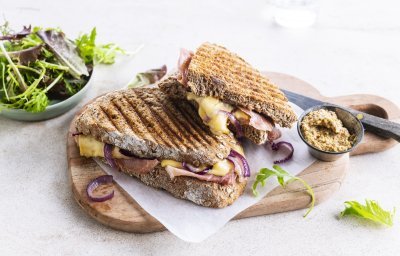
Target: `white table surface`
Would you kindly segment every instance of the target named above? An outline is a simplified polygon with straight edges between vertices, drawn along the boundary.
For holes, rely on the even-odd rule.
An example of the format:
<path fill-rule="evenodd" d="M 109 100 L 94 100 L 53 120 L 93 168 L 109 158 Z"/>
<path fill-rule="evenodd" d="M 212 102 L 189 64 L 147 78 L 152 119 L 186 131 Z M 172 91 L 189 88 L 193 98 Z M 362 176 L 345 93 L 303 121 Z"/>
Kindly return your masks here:
<path fill-rule="evenodd" d="M 168 232 L 148 234 L 132 234 L 113 230 L 98 223 L 83 212 L 73 199 L 67 173 L 66 148 L 66 131 L 75 110 L 49 122 L 23 123 L 0 118 L 0 255 L 210 255 L 292 255 L 398 255 L 400 248 L 400 225 L 398 215 L 393 228 L 385 229 L 352 219 L 337 220 L 337 216 L 346 200 L 376 199 L 387 208 L 400 205 L 400 145 L 383 153 L 352 157 L 350 170 L 340 190 L 327 201 L 316 207 L 306 220 L 302 218 L 303 210 L 230 222 L 224 228 L 201 244 L 192 244 L 181 241 Z M 332 96 L 359 93 L 375 94 L 388 98 L 400 106 L 400 6 L 397 0 L 376 1 L 354 0 L 319 1 L 319 18 L 314 27 L 301 30 L 282 29 L 271 21 L 271 6 L 265 1 L 151 1 L 31 1 L 1 0 L 0 13 L 18 29 L 23 24 L 62 27 L 72 38 L 81 31 L 88 31 L 94 26 L 98 27 L 99 41 L 118 43 L 128 50 L 144 42 L 145 46 L 132 64 L 132 73 L 165 64 L 171 67 L 175 65 L 179 47 L 194 49 L 204 41 L 219 43 L 238 53 L 259 69 L 288 73 L 311 83 L 325 95 Z M 103 91 L 122 86 L 117 76 L 114 80 L 100 81 L 84 101 Z"/>

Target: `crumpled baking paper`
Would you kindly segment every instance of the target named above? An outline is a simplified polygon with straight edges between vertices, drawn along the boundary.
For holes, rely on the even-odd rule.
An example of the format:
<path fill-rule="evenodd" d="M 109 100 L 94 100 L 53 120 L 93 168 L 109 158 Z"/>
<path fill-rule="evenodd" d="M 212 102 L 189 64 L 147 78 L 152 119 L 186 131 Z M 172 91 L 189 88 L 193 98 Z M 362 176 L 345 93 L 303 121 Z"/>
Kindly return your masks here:
<path fill-rule="evenodd" d="M 182 240 L 190 242 L 201 242 L 215 233 L 221 228 L 230 220 L 245 209 L 255 204 L 278 185 L 275 177 L 266 182 L 266 187 L 259 186 L 259 196 L 254 198 L 251 188 L 257 172 L 264 167 L 272 168 L 274 160 L 282 158 L 282 154 L 274 152 L 266 146 L 259 146 L 247 141 L 244 144 L 244 150 L 251 169 L 251 174 L 244 194 L 240 197 L 232 205 L 222 209 L 216 209 L 199 206 L 189 201 L 175 198 L 167 192 L 150 187 L 145 185 L 136 179 L 117 171 L 99 161 L 96 162 L 109 174 L 113 176 L 115 181 L 146 211 L 160 222 L 171 232 Z M 294 150 L 294 157 L 288 162 L 280 165 L 294 176 L 314 162 L 315 160 L 308 152 L 306 145 L 302 142 L 297 132 L 296 125 L 290 129 L 281 129 L 282 133 L 282 137 L 277 141 L 283 140 L 292 143 Z M 301 114 L 302 109 L 292 103 L 292 105 L 297 115 Z"/>

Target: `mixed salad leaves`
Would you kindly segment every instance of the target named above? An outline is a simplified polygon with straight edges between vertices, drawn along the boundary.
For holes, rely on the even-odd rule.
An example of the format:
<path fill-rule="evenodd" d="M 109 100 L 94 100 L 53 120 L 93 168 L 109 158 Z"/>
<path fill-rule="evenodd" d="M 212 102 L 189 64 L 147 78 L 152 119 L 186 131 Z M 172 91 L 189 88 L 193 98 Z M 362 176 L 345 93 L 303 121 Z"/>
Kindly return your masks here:
<path fill-rule="evenodd" d="M 59 101 L 67 99 L 78 92 L 87 84 L 95 64 L 101 63 L 108 64 L 114 63 L 117 53 L 125 53 L 122 49 L 113 43 L 105 44 L 96 44 L 96 27 L 88 34 L 83 34 L 73 41 L 67 38 L 60 28 L 51 28 L 45 29 L 38 27 L 25 26 L 20 32 L 13 32 L 6 23 L 0 27 L 0 72 L 0 111 L 5 108 L 18 109 L 23 109 L 29 112 L 43 112 L 51 101 Z"/>

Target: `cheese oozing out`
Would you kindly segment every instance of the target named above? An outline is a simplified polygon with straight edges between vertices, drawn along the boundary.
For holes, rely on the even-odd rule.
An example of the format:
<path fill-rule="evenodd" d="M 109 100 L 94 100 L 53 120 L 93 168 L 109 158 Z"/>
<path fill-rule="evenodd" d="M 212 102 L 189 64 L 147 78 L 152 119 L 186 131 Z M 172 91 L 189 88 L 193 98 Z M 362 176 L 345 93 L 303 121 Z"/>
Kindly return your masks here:
<path fill-rule="evenodd" d="M 223 160 L 222 160 L 213 165 L 211 169 L 207 174 L 212 174 L 218 176 L 224 176 L 230 172 L 232 169 L 233 171 L 234 166 L 231 162 L 225 159 Z M 181 162 L 176 161 L 172 160 L 165 160 L 161 161 L 161 167 L 171 166 L 177 168 L 184 169 L 184 168 Z"/>
<path fill-rule="evenodd" d="M 218 176 L 224 176 L 234 169 L 234 166 L 229 160 L 225 159 L 214 164 L 208 174 L 212 174 Z M 184 169 L 183 164 L 180 162 L 172 160 L 163 160 L 161 161 L 161 165 L 162 167 L 171 166 L 177 168 Z M 244 151 L 240 144 L 232 144 L 230 145 L 232 149 L 238 152 L 244 156 Z M 206 167 L 207 166 L 201 166 L 200 169 L 202 169 Z"/>
<path fill-rule="evenodd" d="M 204 123 L 209 126 L 211 131 L 215 134 L 219 135 L 220 134 L 229 134 L 230 132 L 228 128 L 228 116 L 220 111 L 232 112 L 234 108 L 230 105 L 223 102 L 213 97 L 209 96 L 202 97 L 198 96 L 190 92 L 186 95 L 188 100 L 193 100 L 197 102 L 199 106 L 198 112 Z M 238 120 L 248 120 L 249 116 L 240 110 L 237 110 L 233 113 Z"/>
<path fill-rule="evenodd" d="M 94 138 L 95 137 L 83 135 L 78 135 L 77 139 L 81 156 L 90 157 L 104 157 L 104 147 L 105 143 L 99 141 Z M 122 158 L 129 159 L 129 157 L 124 155 L 120 153 L 120 151 L 118 147 L 113 147 L 112 154 L 113 158 L 117 158 L 120 159 Z"/>

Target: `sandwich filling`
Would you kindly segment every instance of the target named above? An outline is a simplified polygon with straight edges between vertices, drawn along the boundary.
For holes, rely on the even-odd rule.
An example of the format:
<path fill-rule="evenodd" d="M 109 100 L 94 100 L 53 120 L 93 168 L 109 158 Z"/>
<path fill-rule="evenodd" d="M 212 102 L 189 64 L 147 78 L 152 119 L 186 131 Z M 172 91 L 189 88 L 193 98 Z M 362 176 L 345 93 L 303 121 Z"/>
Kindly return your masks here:
<path fill-rule="evenodd" d="M 227 159 L 222 160 L 216 163 L 212 166 L 202 166 L 196 167 L 186 163 L 179 162 L 172 160 L 142 159 L 135 156 L 129 152 L 120 148 L 113 146 L 111 153 L 112 160 L 118 168 L 130 173 L 143 174 L 150 172 L 159 164 L 163 167 L 170 177 L 172 179 L 179 176 L 186 176 L 195 178 L 200 180 L 218 183 L 223 185 L 232 184 L 238 176 L 240 183 L 245 179 L 243 172 L 240 168 L 237 168 L 235 163 Z M 81 156 L 106 158 L 108 161 L 105 149 L 106 144 L 95 139 L 94 137 L 85 135 L 76 135 L 76 141 L 79 147 L 80 153 Z M 238 145 L 232 145 L 236 152 L 238 152 L 243 156 L 243 149 Z"/>
<path fill-rule="evenodd" d="M 187 93 L 187 99 L 197 102 L 198 106 L 198 112 L 204 123 L 209 126 L 211 131 L 215 134 L 230 134 L 229 123 L 233 122 L 232 126 L 235 126 L 236 130 L 236 136 L 239 137 L 237 125 L 235 125 L 235 121 L 241 126 L 245 125 L 249 125 L 253 127 L 258 130 L 269 132 L 273 130 L 274 126 L 275 126 L 272 120 L 269 120 L 261 115 L 253 111 L 245 109 L 240 107 L 235 109 L 234 107 L 219 100 L 219 99 L 209 96 L 202 97 L 198 96 L 191 92 Z"/>

